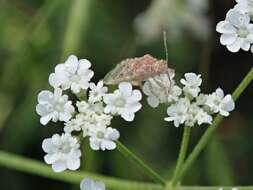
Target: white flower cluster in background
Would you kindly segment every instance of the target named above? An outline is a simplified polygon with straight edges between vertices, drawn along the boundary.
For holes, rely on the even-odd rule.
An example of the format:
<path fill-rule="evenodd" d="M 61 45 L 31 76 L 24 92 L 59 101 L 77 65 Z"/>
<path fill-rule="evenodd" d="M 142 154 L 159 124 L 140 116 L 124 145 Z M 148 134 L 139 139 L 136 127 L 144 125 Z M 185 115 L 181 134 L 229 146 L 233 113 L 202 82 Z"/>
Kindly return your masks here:
<path fill-rule="evenodd" d="M 90 81 L 95 73 L 90 69 L 91 63 L 85 59 L 78 60 L 77 56 L 71 55 L 65 62 L 56 66 L 54 73 L 50 74 L 49 79 L 49 84 L 54 88 L 54 92 L 46 90 L 41 91 L 38 95 L 38 103 L 36 107 L 36 111 L 41 117 L 40 122 L 43 126 L 51 122 L 63 122 L 63 134 L 55 134 L 50 138 L 43 140 L 42 148 L 48 154 L 44 157 L 46 164 L 52 164 L 52 169 L 56 172 L 60 172 L 67 169 L 74 170 L 80 168 L 80 160 L 81 154 L 80 149 L 80 138 L 88 137 L 91 149 L 96 150 L 112 150 L 116 148 L 116 141 L 120 136 L 119 130 L 109 127 L 114 116 L 120 116 L 127 121 L 134 121 L 135 113 L 141 109 L 140 101 L 142 97 L 141 92 L 132 88 L 131 83 L 125 82 L 120 83 L 118 89 L 111 93 L 108 92 L 108 88 L 100 81 L 96 84 Z M 68 95 L 63 93 L 67 90 L 77 96 L 79 100 L 75 101 L 71 101 Z"/>
<path fill-rule="evenodd" d="M 199 40 L 203 41 L 207 39 L 210 33 L 210 24 L 207 15 L 209 5 L 207 0 L 187 0 L 183 1 L 173 0 L 153 0 L 148 8 L 143 12 L 136 17 L 134 26 L 137 33 L 137 39 L 139 43 L 146 43 L 154 41 L 160 38 L 163 31 L 168 31 L 168 37 L 173 39 L 177 39 L 183 36 L 184 32 L 186 31 L 194 37 Z"/>
<path fill-rule="evenodd" d="M 183 86 L 182 88 L 175 84 L 174 77 L 174 72 L 169 74 L 162 74 L 149 79 L 145 81 L 143 87 L 143 91 L 147 96 L 147 101 L 150 106 L 155 108 L 162 103 L 168 105 L 167 111 L 168 117 L 165 118 L 165 121 L 170 121 L 174 122 L 174 126 L 178 127 L 182 124 L 193 127 L 192 126 L 204 124 L 211 124 L 213 119 L 211 115 L 218 113 L 223 116 L 228 116 L 230 111 L 234 109 L 235 105 L 233 100 L 230 94 L 225 95 L 221 88 L 216 89 L 216 91 L 210 94 L 205 94 L 201 93 L 200 87 L 202 82 L 201 76 L 194 73 L 186 73 L 180 82 Z"/>
<path fill-rule="evenodd" d="M 253 1 L 251 0 L 236 0 L 236 5 L 231 9 L 227 12 L 226 17 L 224 21 L 221 21 L 217 24 L 216 29 L 217 32 L 221 33 L 220 42 L 221 44 L 226 46 L 229 51 L 233 52 L 237 52 L 241 49 L 245 51 L 249 51 L 253 52 L 253 26 L 252 22 L 253 16 Z"/>

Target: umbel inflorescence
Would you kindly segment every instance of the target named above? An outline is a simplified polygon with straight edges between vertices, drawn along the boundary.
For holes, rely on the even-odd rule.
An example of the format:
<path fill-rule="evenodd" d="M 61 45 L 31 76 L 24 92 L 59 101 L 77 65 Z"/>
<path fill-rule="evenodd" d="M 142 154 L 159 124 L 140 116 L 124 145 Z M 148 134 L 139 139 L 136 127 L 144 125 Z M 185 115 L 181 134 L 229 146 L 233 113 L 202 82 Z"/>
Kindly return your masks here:
<path fill-rule="evenodd" d="M 116 148 L 115 141 L 119 138 L 120 134 L 118 130 L 110 127 L 111 121 L 114 116 L 120 116 L 127 121 L 133 121 L 137 111 L 141 109 L 141 105 L 140 101 L 142 97 L 140 90 L 134 90 L 129 82 L 123 82 L 118 85 L 118 89 L 110 93 L 108 92 L 108 88 L 103 85 L 103 81 L 100 81 L 96 84 L 90 81 L 94 74 L 90 68 L 92 63 L 85 59 L 78 60 L 77 56 L 72 55 L 62 64 L 58 64 L 55 68 L 55 72 L 49 75 L 49 84 L 54 88 L 54 92 L 45 90 L 40 92 L 38 96 L 38 104 L 36 108 L 37 113 L 41 116 L 40 121 L 42 125 L 46 125 L 49 121 L 58 122 L 63 122 L 63 134 L 55 134 L 50 138 L 43 140 L 42 148 L 48 154 L 44 157 L 46 164 L 52 164 L 53 171 L 60 172 L 67 169 L 74 170 L 80 168 L 80 159 L 81 155 L 80 146 L 80 142 L 82 138 L 89 138 L 90 147 L 94 150 L 112 150 Z M 66 91 L 73 94 L 77 97 L 76 101 L 71 101 L 67 94 L 62 94 Z"/>
<path fill-rule="evenodd" d="M 180 81 L 182 87 L 179 87 L 174 80 L 174 73 L 170 75 L 163 74 L 150 78 L 144 82 L 143 89 L 144 94 L 148 96 L 147 100 L 150 106 L 157 107 L 161 103 L 166 103 L 168 106 L 167 111 L 168 117 L 165 118 L 165 121 L 173 121 L 175 126 L 177 127 L 181 124 L 192 127 L 196 125 L 208 124 L 212 124 L 212 115 L 218 113 L 224 116 L 228 116 L 229 112 L 233 110 L 235 106 L 233 101 L 231 95 L 224 95 L 222 88 L 217 88 L 214 92 L 210 94 L 206 94 L 202 93 L 200 88 L 202 81 L 201 76 L 194 73 L 186 73 Z"/>
<path fill-rule="evenodd" d="M 106 82 L 109 84 L 111 79 L 115 79 L 118 74 L 121 76 L 117 89 L 110 93 L 102 80 L 96 84 L 90 81 L 95 73 L 90 69 L 91 63 L 85 59 L 78 60 L 77 56 L 71 55 L 65 62 L 56 66 L 54 73 L 50 74 L 49 79 L 49 84 L 53 87 L 54 91 L 43 90 L 38 95 L 38 103 L 36 107 L 37 113 L 41 116 L 40 121 L 42 125 L 47 125 L 49 121 L 56 122 L 62 122 L 63 130 L 63 134 L 54 134 L 51 138 L 47 138 L 42 142 L 42 147 L 46 154 L 44 158 L 45 162 L 52 165 L 52 169 L 56 172 L 60 172 L 67 169 L 72 170 L 77 170 L 80 166 L 80 159 L 81 155 L 80 146 L 80 141 L 84 138 L 88 138 L 91 149 L 96 150 L 112 150 L 116 148 L 115 141 L 119 139 L 120 135 L 119 130 L 109 127 L 114 116 L 121 116 L 125 121 L 130 122 L 134 120 L 136 112 L 140 110 L 142 106 L 140 102 L 142 98 L 142 94 L 140 90 L 133 88 L 132 82 L 139 83 L 143 92 L 147 97 L 147 101 L 150 106 L 155 108 L 160 104 L 167 104 L 167 109 L 168 117 L 164 118 L 165 121 L 173 121 L 175 127 L 182 125 L 189 127 L 205 124 L 211 124 L 213 114 L 219 113 L 224 116 L 228 116 L 230 111 L 234 110 L 234 102 L 230 95 L 225 95 L 221 88 L 216 89 L 212 94 L 202 94 L 200 88 L 202 81 L 201 76 L 194 73 L 186 73 L 180 81 L 181 87 L 175 82 L 174 78 L 175 74 L 173 70 L 165 67 L 164 61 L 158 60 L 149 55 L 139 58 L 124 61 L 112 71 L 112 75 L 106 77 Z M 70 100 L 68 93 L 72 93 L 76 96 L 76 100 Z M 123 70 L 127 68 L 127 73 Z M 141 77 L 145 74 L 146 78 Z M 112 81 L 116 84 L 117 80 Z"/>

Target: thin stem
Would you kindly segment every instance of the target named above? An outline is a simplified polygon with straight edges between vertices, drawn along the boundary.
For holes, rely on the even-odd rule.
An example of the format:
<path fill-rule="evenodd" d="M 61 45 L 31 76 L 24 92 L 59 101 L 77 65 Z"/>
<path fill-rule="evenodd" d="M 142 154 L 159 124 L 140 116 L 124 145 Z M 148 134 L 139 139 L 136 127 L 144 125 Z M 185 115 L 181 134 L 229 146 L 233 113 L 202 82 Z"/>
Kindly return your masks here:
<path fill-rule="evenodd" d="M 172 178 L 171 184 L 172 186 L 176 185 L 176 184 L 178 181 L 178 176 L 179 174 L 185 159 L 189 143 L 190 136 L 190 132 L 191 128 L 188 126 L 184 126 L 183 138 L 182 139 L 181 146 L 178 158 L 177 163 L 174 174 Z"/>
<path fill-rule="evenodd" d="M 93 173 L 87 172 L 73 171 L 67 171 L 59 173 L 55 173 L 50 167 L 41 162 L 26 158 L 2 151 L 0 151 L 0 166 L 31 174 L 48 178 L 65 182 L 73 184 L 80 184 L 81 180 L 86 177 L 92 178 L 96 180 L 104 182 L 108 188 L 116 190 L 162 190 L 161 186 L 149 183 L 145 183 L 133 181 L 124 180 L 116 178 L 99 175 Z"/>
<path fill-rule="evenodd" d="M 221 115 L 218 115 L 214 120 L 214 121 L 208 128 L 197 144 L 188 158 L 185 162 L 183 166 L 177 179 L 177 181 L 181 181 L 181 180 L 185 175 L 192 165 L 194 163 L 201 152 L 205 147 L 220 124 L 222 122 L 223 118 Z M 241 82 L 234 92 L 232 96 L 235 102 L 238 98 L 239 98 L 242 93 L 250 83 L 253 79 L 253 68 L 251 68 L 251 69 Z"/>
<path fill-rule="evenodd" d="M 50 167 L 41 162 L 26 158 L 2 151 L 0 151 L 0 166 L 22 172 L 48 178 L 51 179 L 73 184 L 80 184 L 80 182 L 83 178 L 88 177 L 101 181 L 105 183 L 107 187 L 113 190 L 165 190 L 162 186 L 156 184 L 150 183 L 140 182 L 127 180 L 99 175 L 93 173 L 87 172 L 81 172 L 77 171 L 73 172 L 67 171 L 59 173 L 54 173 Z M 207 187 L 199 186 L 181 186 L 179 190 L 216 190 L 220 188 L 219 186 L 205 186 Z M 237 187 L 241 190 L 252 190 L 253 186 L 243 186 L 241 187 Z M 232 189 L 232 187 L 224 187 L 224 189 Z M 173 190 L 173 188 L 168 188 L 167 190 Z"/>
<path fill-rule="evenodd" d="M 82 35 L 85 35 L 88 27 L 87 26 L 89 21 L 89 17 L 90 5 L 91 1 L 89 0 L 74 0 L 76 1 L 71 1 L 70 5 L 71 5 L 65 34 L 63 41 L 62 59 L 63 58 L 72 53 L 77 53 L 81 40 L 80 40 Z"/>
<path fill-rule="evenodd" d="M 139 167 L 143 169 L 148 176 L 158 183 L 162 185 L 166 185 L 166 182 L 164 178 L 162 177 L 152 169 L 139 158 L 126 147 L 121 143 L 122 142 L 117 141 L 117 150 L 120 152 L 126 157 L 130 160 L 137 164 Z"/>

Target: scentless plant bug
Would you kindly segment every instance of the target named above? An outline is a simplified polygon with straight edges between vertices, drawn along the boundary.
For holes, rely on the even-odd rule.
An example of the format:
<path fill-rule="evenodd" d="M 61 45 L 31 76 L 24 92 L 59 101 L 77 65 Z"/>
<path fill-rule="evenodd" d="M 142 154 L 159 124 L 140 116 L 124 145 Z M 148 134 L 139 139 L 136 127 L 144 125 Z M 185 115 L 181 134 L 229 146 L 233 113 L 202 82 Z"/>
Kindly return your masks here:
<path fill-rule="evenodd" d="M 122 61 L 112 70 L 104 77 L 104 83 L 108 85 L 113 85 L 117 84 L 121 82 L 130 82 L 134 85 L 139 85 L 141 81 L 142 81 L 160 74 L 170 73 L 166 61 L 162 59 L 159 60 L 155 58 L 148 54 L 145 55 L 141 57 L 131 58 L 126 59 Z"/>

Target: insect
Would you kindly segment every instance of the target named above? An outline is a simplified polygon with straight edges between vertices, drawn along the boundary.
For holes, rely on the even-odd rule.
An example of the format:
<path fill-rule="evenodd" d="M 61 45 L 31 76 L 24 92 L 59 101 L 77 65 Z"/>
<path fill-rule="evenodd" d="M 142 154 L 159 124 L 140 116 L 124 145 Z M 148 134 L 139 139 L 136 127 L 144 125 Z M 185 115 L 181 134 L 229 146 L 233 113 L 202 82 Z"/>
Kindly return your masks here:
<path fill-rule="evenodd" d="M 104 83 L 108 85 L 113 85 L 117 84 L 121 82 L 130 82 L 134 85 L 138 85 L 143 81 L 160 74 L 170 73 L 169 72 L 166 60 L 159 60 L 155 58 L 148 54 L 145 55 L 141 57 L 133 58 L 126 59 L 122 61 L 112 70 L 104 77 Z"/>

